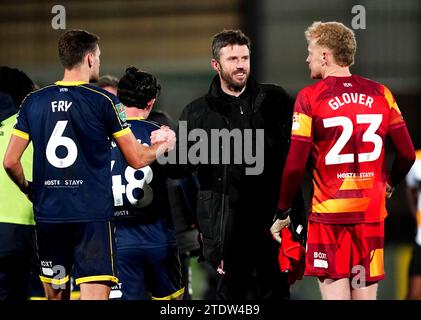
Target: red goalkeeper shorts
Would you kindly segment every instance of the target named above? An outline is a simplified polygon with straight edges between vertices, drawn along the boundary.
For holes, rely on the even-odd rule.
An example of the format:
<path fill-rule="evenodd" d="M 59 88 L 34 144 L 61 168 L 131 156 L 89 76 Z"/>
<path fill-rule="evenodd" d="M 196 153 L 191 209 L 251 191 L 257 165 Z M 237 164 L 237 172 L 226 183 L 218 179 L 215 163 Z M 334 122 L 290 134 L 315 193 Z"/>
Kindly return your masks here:
<path fill-rule="evenodd" d="M 330 224 L 323 224 L 309 221 L 306 259 L 305 276 L 311 276 L 324 277 L 333 279 L 348 278 L 352 279 L 358 277 L 366 282 L 371 282 L 383 279 L 385 275 L 383 262 L 384 240 L 384 222 L 376 223 L 338 225 Z"/>

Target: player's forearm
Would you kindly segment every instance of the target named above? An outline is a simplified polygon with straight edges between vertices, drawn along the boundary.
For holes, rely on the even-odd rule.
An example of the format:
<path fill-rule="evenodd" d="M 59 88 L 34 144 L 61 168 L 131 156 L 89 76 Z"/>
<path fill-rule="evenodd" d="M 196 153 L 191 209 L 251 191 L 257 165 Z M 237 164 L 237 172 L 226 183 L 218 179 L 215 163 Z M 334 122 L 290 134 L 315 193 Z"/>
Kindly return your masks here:
<path fill-rule="evenodd" d="M 6 155 L 3 162 L 3 166 L 6 172 L 13 182 L 17 185 L 20 190 L 24 190 L 26 186 L 26 181 L 24 173 L 23 168 L 19 160 L 13 159 L 9 159 L 11 158 Z"/>
<path fill-rule="evenodd" d="M 408 132 L 406 126 L 404 126 L 393 130 L 388 134 L 395 148 L 396 152 L 396 156 L 393 163 L 392 168 L 388 176 L 387 181 L 392 187 L 396 187 L 399 182 L 404 178 L 409 171 L 413 164 L 415 160 L 415 150 Z"/>
<path fill-rule="evenodd" d="M 134 160 L 133 166 L 129 163 L 133 168 L 138 169 L 146 166 L 152 163 L 153 161 L 167 150 L 165 143 L 157 143 L 149 147 L 143 146 L 145 145 L 138 144 L 137 152 L 137 156 Z"/>
<path fill-rule="evenodd" d="M 12 135 L 10 139 L 9 144 L 4 157 L 3 162 L 3 166 L 6 172 L 12 180 L 19 188 L 21 190 L 25 190 L 27 185 L 22 166 L 20 160 L 25 150 L 29 143 L 29 140 L 13 135 Z"/>
<path fill-rule="evenodd" d="M 165 152 L 168 148 L 168 143 L 164 142 L 158 143 L 153 144 L 152 146 L 148 147 L 139 143 L 134 136 L 132 132 L 121 137 L 115 138 L 115 142 L 122 153 L 128 164 L 131 168 L 139 169 L 148 165 L 154 161 L 161 153 Z"/>
<path fill-rule="evenodd" d="M 311 148 L 311 143 L 307 142 L 292 140 L 286 163 L 284 169 L 282 177 L 281 188 L 280 196 L 278 204 L 278 208 L 284 210 L 291 207 L 294 198 L 300 188 L 303 178 L 305 172 L 305 168 L 308 156 Z"/>
<path fill-rule="evenodd" d="M 174 142 L 158 142 L 148 147 L 141 144 L 135 143 L 134 150 L 135 148 L 135 152 L 126 154 L 125 155 L 126 160 L 130 166 L 136 169 L 139 169 L 143 167 L 147 166 L 157 159 L 161 155 L 173 148 Z"/>

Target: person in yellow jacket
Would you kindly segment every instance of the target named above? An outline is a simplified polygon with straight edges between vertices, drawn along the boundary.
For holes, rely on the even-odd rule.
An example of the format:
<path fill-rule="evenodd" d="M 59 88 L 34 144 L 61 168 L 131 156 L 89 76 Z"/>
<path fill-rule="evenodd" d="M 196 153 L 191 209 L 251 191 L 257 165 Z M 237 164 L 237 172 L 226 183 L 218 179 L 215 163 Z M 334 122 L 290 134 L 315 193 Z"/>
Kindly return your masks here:
<path fill-rule="evenodd" d="M 29 296 L 28 292 L 31 272 L 34 264 L 36 251 L 35 242 L 35 231 L 32 204 L 10 179 L 2 166 L 0 166 L 0 300 L 26 300 Z M 2 66 L 0 70 L 0 156 L 2 160 L 6 151 L 9 140 L 18 115 L 18 107 L 26 95 L 34 89 L 34 84 L 25 73 L 17 69 L 13 69 Z M 33 151 L 31 145 L 22 156 L 22 163 L 27 178 L 32 179 L 32 159 Z"/>

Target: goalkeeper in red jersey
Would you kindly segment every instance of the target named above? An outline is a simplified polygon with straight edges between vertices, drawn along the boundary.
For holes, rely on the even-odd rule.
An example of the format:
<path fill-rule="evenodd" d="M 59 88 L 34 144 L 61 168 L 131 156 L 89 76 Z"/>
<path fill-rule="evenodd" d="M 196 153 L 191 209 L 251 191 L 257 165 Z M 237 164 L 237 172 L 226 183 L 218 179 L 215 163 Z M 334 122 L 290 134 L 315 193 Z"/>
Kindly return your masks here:
<path fill-rule="evenodd" d="M 354 32 L 339 22 L 315 22 L 304 32 L 308 42 L 308 56 L 306 60 L 310 68 L 311 78 L 322 80 L 301 90 L 298 95 L 294 107 L 291 144 L 283 175 L 276 219 L 271 229 L 273 237 L 280 241 L 280 230 L 289 224 L 289 210 L 293 198 L 301 183 L 308 159 L 313 183 L 313 194 L 309 215 L 305 275 L 318 277 L 322 299 L 375 299 L 379 280 L 384 278 L 383 256 L 384 242 L 384 220 L 387 214 L 385 203 L 398 183 L 404 178 L 415 159 L 414 148 L 401 113 L 391 92 L 384 85 L 350 73 L 350 67 L 354 61 L 356 42 Z M 385 143 L 388 137 L 397 151 L 391 171 L 387 172 L 385 157 Z"/>

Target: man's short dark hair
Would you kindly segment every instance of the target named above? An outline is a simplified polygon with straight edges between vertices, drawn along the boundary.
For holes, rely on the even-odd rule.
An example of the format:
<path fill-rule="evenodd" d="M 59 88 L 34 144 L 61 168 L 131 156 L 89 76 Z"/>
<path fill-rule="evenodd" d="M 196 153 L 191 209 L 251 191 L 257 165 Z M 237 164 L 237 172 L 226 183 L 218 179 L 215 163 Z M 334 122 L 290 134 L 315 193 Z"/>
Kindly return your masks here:
<path fill-rule="evenodd" d="M 97 86 L 102 88 L 107 87 L 111 87 L 117 89 L 119 80 L 117 77 L 110 75 L 104 75 L 99 78 L 97 83 L 96 84 Z"/>
<path fill-rule="evenodd" d="M 99 39 L 100 38 L 96 35 L 88 32 L 84 30 L 74 29 L 66 32 L 61 36 L 58 42 L 58 47 L 59 57 L 61 62 L 66 69 L 71 69 L 82 62 L 85 55 L 91 52 L 95 52 Z"/>
<path fill-rule="evenodd" d="M 220 55 L 220 50 L 225 47 L 229 45 L 247 45 L 250 52 L 251 43 L 249 38 L 240 30 L 224 30 L 216 35 L 214 35 L 212 45 L 212 54 L 214 59 L 219 61 Z"/>
<path fill-rule="evenodd" d="M 32 80 L 22 71 L 16 68 L 10 68 L 6 66 L 0 66 L 0 92 L 6 93 L 10 95 L 15 103 L 16 107 L 19 107 L 26 96 L 36 88 Z"/>
<path fill-rule="evenodd" d="M 122 77 L 119 82 L 117 90 L 117 95 L 122 103 L 129 107 L 136 107 L 140 109 L 144 109 L 149 101 L 155 98 L 159 95 L 161 88 L 160 84 L 157 83 L 157 79 L 152 75 L 148 73 L 140 71 L 140 70 L 133 66 L 127 68 L 124 75 Z"/>

